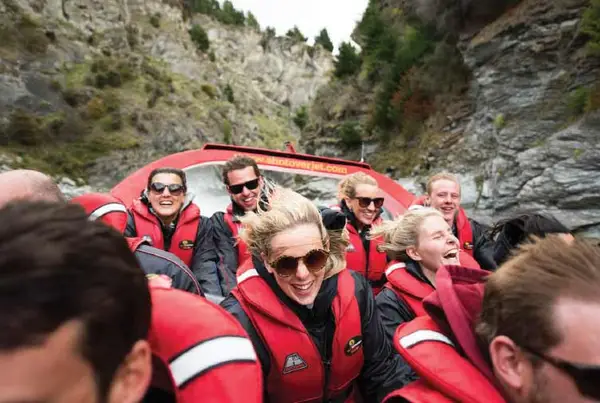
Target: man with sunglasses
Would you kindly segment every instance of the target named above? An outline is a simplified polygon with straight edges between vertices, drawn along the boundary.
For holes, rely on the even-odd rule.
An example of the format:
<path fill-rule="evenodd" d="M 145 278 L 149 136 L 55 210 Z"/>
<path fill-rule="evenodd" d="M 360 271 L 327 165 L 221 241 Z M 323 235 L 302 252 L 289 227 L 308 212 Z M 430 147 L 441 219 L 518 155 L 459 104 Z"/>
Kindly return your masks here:
<path fill-rule="evenodd" d="M 469 255 L 475 259 L 481 268 L 488 270 L 495 270 L 497 266 L 493 256 L 493 242 L 487 235 L 487 228 L 475 220 L 467 217 L 466 212 L 460 207 L 461 197 L 461 188 L 457 177 L 452 174 L 443 172 L 434 175 L 429 178 L 426 185 L 427 195 L 416 200 L 413 204 L 418 204 L 432 207 L 440 211 L 453 230 L 454 234 L 459 240 L 460 247 L 463 253 Z"/>
<path fill-rule="evenodd" d="M 214 230 L 215 243 L 221 262 L 220 270 L 221 284 L 223 295 L 228 295 L 230 290 L 237 284 L 236 273 L 239 266 L 250 256 L 244 242 L 238 239 L 238 234 L 241 228 L 241 224 L 237 217 L 243 216 L 249 211 L 256 211 L 260 202 L 266 204 L 266 200 L 262 191 L 264 187 L 264 182 L 256 161 L 247 156 L 237 155 L 226 162 L 222 172 L 224 184 L 231 198 L 231 204 L 227 207 L 225 212 L 216 212 L 211 219 Z"/>
<path fill-rule="evenodd" d="M 210 219 L 201 215 L 199 207 L 193 203 L 193 194 L 188 194 L 185 174 L 182 170 L 168 167 L 154 169 L 149 175 L 147 188 L 143 190 L 141 197 L 135 200 L 130 208 L 127 224 L 124 235 L 131 238 L 139 237 L 151 240 L 152 246 L 173 253 L 183 261 L 193 272 L 204 293 L 218 296 L 222 296 L 217 267 L 218 257 L 214 247 L 213 231 Z"/>
<path fill-rule="evenodd" d="M 504 264 L 493 274 L 456 267 L 444 267 L 437 275 L 437 290 L 426 299 L 425 307 L 430 314 L 398 327 L 394 341 L 396 348 L 421 377 L 420 381 L 394 393 L 395 397 L 387 401 L 417 402 L 426 400 L 432 402 L 471 401 L 526 403 L 585 402 L 600 401 L 600 293 L 600 247 L 586 240 L 570 240 L 560 235 L 549 235 L 545 239 L 523 246 L 519 254 Z"/>

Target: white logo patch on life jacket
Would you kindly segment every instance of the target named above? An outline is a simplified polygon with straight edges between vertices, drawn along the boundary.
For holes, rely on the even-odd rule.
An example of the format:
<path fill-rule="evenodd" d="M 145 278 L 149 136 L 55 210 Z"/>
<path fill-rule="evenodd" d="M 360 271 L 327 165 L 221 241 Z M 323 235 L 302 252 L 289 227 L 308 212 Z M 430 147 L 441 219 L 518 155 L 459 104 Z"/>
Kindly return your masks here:
<path fill-rule="evenodd" d="M 300 357 L 298 353 L 293 353 L 286 357 L 283 369 L 283 374 L 287 374 L 307 368 L 306 362 Z"/>
<path fill-rule="evenodd" d="M 351 242 L 347 247 L 346 251 L 349 252 L 355 252 L 356 250 Z"/>

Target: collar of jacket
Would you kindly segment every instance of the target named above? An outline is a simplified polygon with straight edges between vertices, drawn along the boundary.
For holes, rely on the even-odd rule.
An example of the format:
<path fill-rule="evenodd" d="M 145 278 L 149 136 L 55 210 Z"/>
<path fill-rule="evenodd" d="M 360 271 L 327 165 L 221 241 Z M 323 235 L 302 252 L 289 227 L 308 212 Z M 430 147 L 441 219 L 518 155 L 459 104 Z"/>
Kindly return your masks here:
<path fill-rule="evenodd" d="M 409 260 L 405 262 L 404 262 L 406 266 L 406 270 L 412 275 L 420 281 L 421 281 L 435 288 L 427 278 L 424 274 L 422 269 L 419 263 L 409 258 Z"/>

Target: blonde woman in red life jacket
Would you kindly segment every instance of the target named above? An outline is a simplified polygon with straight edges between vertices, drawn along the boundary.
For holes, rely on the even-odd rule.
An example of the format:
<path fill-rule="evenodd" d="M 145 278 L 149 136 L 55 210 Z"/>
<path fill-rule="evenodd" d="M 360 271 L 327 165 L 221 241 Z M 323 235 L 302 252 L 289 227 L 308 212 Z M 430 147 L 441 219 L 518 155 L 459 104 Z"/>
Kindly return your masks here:
<path fill-rule="evenodd" d="M 365 278 L 345 268 L 345 251 L 348 244 L 344 215 L 330 209 L 319 210 L 310 200 L 289 189 L 276 188 L 271 197 L 269 211 L 250 212 L 240 218 L 244 229 L 242 236 L 254 257 L 238 269 L 238 284 L 221 305 L 239 320 L 251 338 L 263 369 L 265 401 L 275 403 L 310 402 L 380 402 L 388 394 L 412 381 L 415 377 L 412 371 L 391 348 L 391 342 L 385 338 L 383 327 L 376 312 L 373 294 Z"/>
<path fill-rule="evenodd" d="M 350 235 L 350 243 L 347 249 L 346 258 L 348 268 L 357 272 L 364 276 L 372 287 L 376 296 L 385 282 L 384 270 L 387 264 L 387 259 L 385 253 L 379 251 L 377 247 L 379 240 L 369 240 L 369 232 L 373 224 L 381 222 L 380 215 L 384 200 L 376 179 L 362 172 L 357 172 L 343 178 L 338 186 L 338 196 L 340 200 L 340 209 L 347 217 L 347 228 Z"/>
<path fill-rule="evenodd" d="M 441 213 L 436 209 L 425 207 L 419 207 L 410 210 L 393 221 L 386 222 L 371 229 L 371 236 L 381 240 L 380 249 L 386 252 L 391 261 L 386 270 L 387 283 L 376 299 L 379 313 L 385 328 L 388 339 L 392 340 L 394 333 L 399 325 L 425 313 L 421 301 L 435 290 L 435 278 L 438 268 L 447 265 L 458 265 L 464 260 L 463 265 L 475 268 L 480 268 L 473 259 L 461 253 L 457 239 Z"/>

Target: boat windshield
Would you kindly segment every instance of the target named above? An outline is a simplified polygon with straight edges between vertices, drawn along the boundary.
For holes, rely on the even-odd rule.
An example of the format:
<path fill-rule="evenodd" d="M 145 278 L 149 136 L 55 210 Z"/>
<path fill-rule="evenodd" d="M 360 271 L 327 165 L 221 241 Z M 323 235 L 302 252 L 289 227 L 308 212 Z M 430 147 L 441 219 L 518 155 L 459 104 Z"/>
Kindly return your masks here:
<path fill-rule="evenodd" d="M 189 191 L 195 195 L 194 201 L 201 209 L 202 215 L 210 217 L 215 211 L 224 211 L 231 201 L 222 180 L 220 163 L 192 166 L 185 169 Z M 337 203 L 337 185 L 340 179 L 338 176 L 316 176 L 309 173 L 303 174 L 271 170 L 263 165 L 260 170 L 266 179 L 281 186 L 292 188 L 315 203 L 320 206 L 329 206 Z M 385 219 L 390 219 L 391 215 L 384 209 L 381 216 Z"/>

